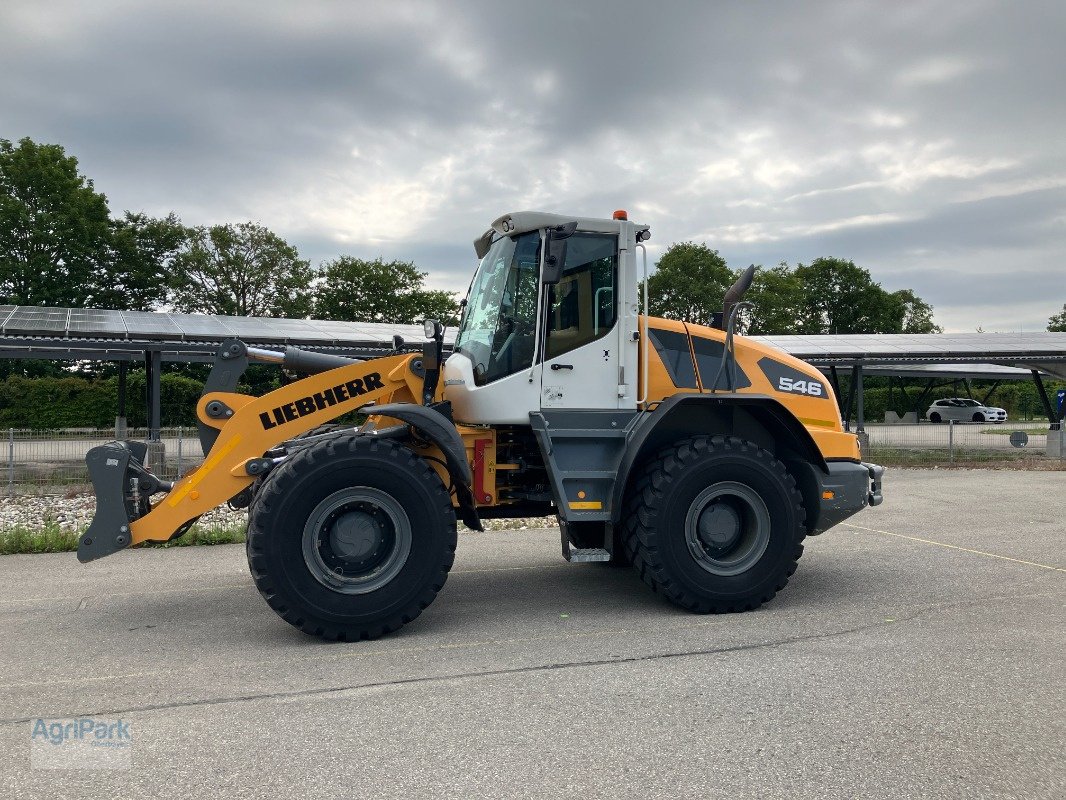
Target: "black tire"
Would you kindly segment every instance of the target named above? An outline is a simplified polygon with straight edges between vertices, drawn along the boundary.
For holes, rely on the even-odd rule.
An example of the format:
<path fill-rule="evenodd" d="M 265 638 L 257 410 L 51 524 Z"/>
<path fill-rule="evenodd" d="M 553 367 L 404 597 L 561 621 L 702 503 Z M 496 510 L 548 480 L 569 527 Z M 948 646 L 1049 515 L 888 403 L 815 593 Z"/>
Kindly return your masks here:
<path fill-rule="evenodd" d="M 444 585 L 453 562 L 457 539 L 456 520 L 448 492 L 438 475 L 408 448 L 391 440 L 356 436 L 339 436 L 304 448 L 268 476 L 251 509 L 247 543 L 249 566 L 257 588 L 274 611 L 301 631 L 331 640 L 375 639 L 415 619 L 435 598 Z"/>
<path fill-rule="evenodd" d="M 783 464 L 757 445 L 734 437 L 702 436 L 685 439 L 661 451 L 645 466 L 628 493 L 624 539 L 626 551 L 645 583 L 674 603 L 697 613 L 718 613 L 751 610 L 772 599 L 793 574 L 803 550 L 805 510 L 796 483 Z M 719 536 L 712 520 L 732 518 L 736 526 L 717 551 L 705 537 Z"/>
<path fill-rule="evenodd" d="M 978 412 L 973 414 L 972 421 L 975 423 L 981 423 L 985 422 L 985 418 L 983 414 Z"/>
<path fill-rule="evenodd" d="M 929 421 L 934 424 L 942 422 L 941 414 L 935 412 L 929 415 Z"/>

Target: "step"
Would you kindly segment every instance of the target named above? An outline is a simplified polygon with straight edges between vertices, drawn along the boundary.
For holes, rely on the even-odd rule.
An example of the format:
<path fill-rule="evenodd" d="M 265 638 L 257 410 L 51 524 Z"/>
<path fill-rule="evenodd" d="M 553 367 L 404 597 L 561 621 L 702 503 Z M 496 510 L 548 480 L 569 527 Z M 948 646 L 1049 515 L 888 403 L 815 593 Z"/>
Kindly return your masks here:
<path fill-rule="evenodd" d="M 603 562 L 609 562 L 612 556 L 605 548 L 575 548 L 571 547 L 569 554 L 569 562 L 574 563 Z"/>

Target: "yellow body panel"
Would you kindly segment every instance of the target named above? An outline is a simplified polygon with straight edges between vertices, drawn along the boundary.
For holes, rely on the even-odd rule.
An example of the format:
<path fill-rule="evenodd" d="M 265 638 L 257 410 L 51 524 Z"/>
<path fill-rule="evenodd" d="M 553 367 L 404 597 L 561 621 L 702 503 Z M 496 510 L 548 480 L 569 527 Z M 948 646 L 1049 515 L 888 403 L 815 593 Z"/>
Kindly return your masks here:
<path fill-rule="evenodd" d="M 858 438 L 844 430 L 836 398 L 831 387 L 818 370 L 778 349 L 740 336 L 734 336 L 733 344 L 737 365 L 751 382 L 750 386 L 737 389 L 738 393 L 749 393 L 769 396 L 779 401 L 805 426 L 826 459 L 860 459 Z M 655 346 L 648 345 L 648 404 L 654 404 L 680 392 L 709 393 L 714 376 L 701 375 L 693 347 L 694 338 L 708 339 L 724 346 L 726 335 L 723 330 L 659 318 L 649 318 L 647 322 L 652 334 L 656 331 L 678 334 L 687 340 L 690 367 L 695 379 L 695 387 L 677 387 Z M 766 357 L 819 382 L 824 387 L 820 396 L 815 397 L 781 391 L 769 381 L 758 362 Z"/>

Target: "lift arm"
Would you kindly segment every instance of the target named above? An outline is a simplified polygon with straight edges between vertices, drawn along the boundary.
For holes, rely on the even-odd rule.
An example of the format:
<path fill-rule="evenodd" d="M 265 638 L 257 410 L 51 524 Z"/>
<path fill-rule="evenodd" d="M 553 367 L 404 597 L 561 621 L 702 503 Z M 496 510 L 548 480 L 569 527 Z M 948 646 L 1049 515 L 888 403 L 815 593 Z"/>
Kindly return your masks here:
<path fill-rule="evenodd" d="M 274 464 L 263 455 L 280 444 L 344 414 L 381 401 L 413 401 L 422 394 L 421 370 L 416 371 L 417 354 L 399 354 L 331 369 L 290 384 L 257 398 L 232 392 L 208 391 L 199 400 L 196 411 L 202 425 L 218 431 L 202 466 L 170 485 L 154 478 L 142 465 L 143 451 L 118 442 L 90 450 L 87 460 L 97 497 L 97 514 L 79 543 L 78 558 L 85 563 L 132 545 L 170 540 L 200 516 L 236 496 Z M 134 482 L 143 493 L 170 489 L 155 505 L 132 500 L 128 494 Z"/>

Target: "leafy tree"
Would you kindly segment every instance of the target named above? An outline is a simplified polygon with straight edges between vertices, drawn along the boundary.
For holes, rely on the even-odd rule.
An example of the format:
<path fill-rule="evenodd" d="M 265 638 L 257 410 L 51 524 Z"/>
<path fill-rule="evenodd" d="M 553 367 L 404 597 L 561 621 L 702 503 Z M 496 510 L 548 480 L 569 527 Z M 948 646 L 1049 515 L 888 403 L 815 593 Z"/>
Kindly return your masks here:
<path fill-rule="evenodd" d="M 801 312 L 803 293 L 801 282 L 785 262 L 772 268 L 757 268 L 751 287 L 744 299 L 753 304 L 753 308 L 745 312 L 748 324 L 745 332 L 752 335 L 783 334 L 796 332 Z"/>
<path fill-rule="evenodd" d="M 649 304 L 652 315 L 705 325 L 710 323 L 713 314 L 722 310 L 724 294 L 737 277 L 717 251 L 709 249 L 705 244 L 685 242 L 674 244 L 664 252 L 657 265 L 655 274 L 649 278 Z"/>
<path fill-rule="evenodd" d="M 122 219 L 113 220 L 111 226 L 111 255 L 108 285 L 97 295 L 98 305 L 109 308 L 149 311 L 158 308 L 166 302 L 176 256 L 189 240 L 190 232 L 173 213 L 162 219 L 156 219 L 127 211 Z"/>
<path fill-rule="evenodd" d="M 1047 330 L 1050 332 L 1066 332 L 1066 304 L 1064 304 L 1062 312 L 1053 315 L 1049 320 Z"/>
<path fill-rule="evenodd" d="M 66 155 L 61 145 L 38 144 L 24 137 L 15 147 L 9 140 L 0 139 L 0 301 L 10 304 L 56 306 L 84 306 L 94 304 L 101 287 L 106 284 L 109 256 L 110 222 L 106 196 L 95 191 L 92 181 L 79 173 L 77 159 Z"/>
<path fill-rule="evenodd" d="M 893 320 L 900 308 L 888 300 L 887 293 L 872 278 L 868 270 L 855 265 L 853 261 L 837 258 L 817 258 L 808 265 L 798 264 L 794 273 L 801 284 L 803 293 L 798 333 L 813 334 L 840 333 L 878 333 L 891 331 L 898 326 Z"/>
<path fill-rule="evenodd" d="M 940 333 L 944 330 L 933 321 L 933 307 L 919 298 L 912 290 L 902 289 L 887 295 L 893 306 L 893 329 L 879 332 L 894 333 Z M 898 319 L 898 325 L 895 324 Z"/>
<path fill-rule="evenodd" d="M 195 228 L 190 232 L 188 242 L 174 257 L 171 267 L 172 301 L 179 311 L 241 316 L 308 317 L 312 304 L 311 282 L 314 275 L 308 262 L 300 259 L 296 249 L 263 226 L 249 222 Z"/>
<path fill-rule="evenodd" d="M 321 319 L 407 324 L 419 322 L 428 318 L 454 324 L 458 307 L 453 293 L 422 288 L 427 273 L 419 271 L 413 262 L 394 261 L 386 262 L 379 258 L 369 261 L 349 256 L 342 256 L 322 265 L 321 272 L 322 279 L 315 290 L 314 305 L 314 317 Z"/>

